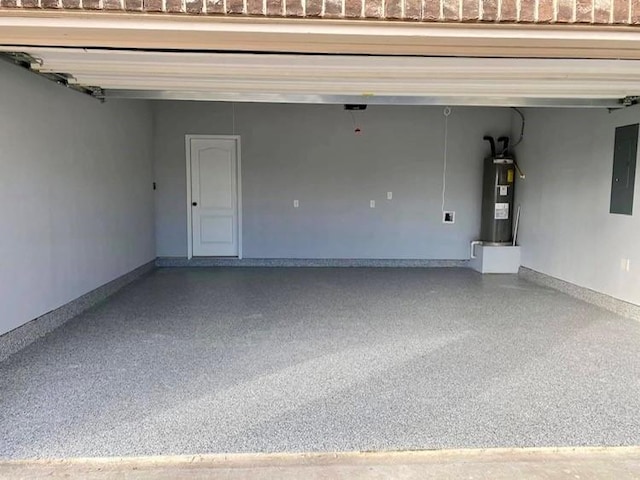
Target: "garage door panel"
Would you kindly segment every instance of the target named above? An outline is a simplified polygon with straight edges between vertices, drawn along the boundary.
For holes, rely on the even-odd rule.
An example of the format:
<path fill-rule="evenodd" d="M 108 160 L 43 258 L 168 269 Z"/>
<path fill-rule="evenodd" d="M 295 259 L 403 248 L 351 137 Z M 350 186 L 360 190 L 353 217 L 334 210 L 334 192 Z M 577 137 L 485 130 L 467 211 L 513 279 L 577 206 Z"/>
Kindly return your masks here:
<path fill-rule="evenodd" d="M 561 99 L 558 106 L 581 106 L 578 100 L 584 100 L 583 106 L 618 106 L 622 99 L 640 94 L 640 60 L 513 58 L 429 57 L 409 57 L 273 54 L 136 51 L 24 47 L 19 51 L 30 56 L 32 69 L 45 73 L 64 73 L 70 84 L 99 88 L 106 98 L 162 98 L 203 100 L 323 103 L 344 103 L 351 99 L 364 103 L 383 103 L 417 104 L 500 105 L 548 105 L 538 99 Z M 15 51 L 10 47 L 0 47 L 0 51 Z"/>

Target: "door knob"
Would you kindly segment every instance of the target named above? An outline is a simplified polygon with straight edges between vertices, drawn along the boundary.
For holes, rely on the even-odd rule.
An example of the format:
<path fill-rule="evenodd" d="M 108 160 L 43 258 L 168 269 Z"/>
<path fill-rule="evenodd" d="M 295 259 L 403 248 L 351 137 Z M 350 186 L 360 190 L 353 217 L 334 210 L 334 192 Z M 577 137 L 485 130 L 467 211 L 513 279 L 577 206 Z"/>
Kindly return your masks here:
<path fill-rule="evenodd" d="M 197 202 L 192 202 L 192 206 L 197 206 Z"/>

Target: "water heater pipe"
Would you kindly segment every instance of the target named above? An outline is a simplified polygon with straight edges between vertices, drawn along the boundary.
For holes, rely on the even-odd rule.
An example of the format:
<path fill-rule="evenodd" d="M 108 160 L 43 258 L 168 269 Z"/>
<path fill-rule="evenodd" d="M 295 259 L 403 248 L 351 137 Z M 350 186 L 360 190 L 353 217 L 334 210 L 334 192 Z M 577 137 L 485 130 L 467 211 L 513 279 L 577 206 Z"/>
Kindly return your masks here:
<path fill-rule="evenodd" d="M 473 259 L 477 258 L 475 254 L 475 246 L 477 245 L 481 245 L 484 243 L 481 241 L 473 241 L 471 242 L 470 251 L 470 258 Z"/>
<path fill-rule="evenodd" d="M 517 246 L 517 238 L 519 223 L 520 213 L 521 207 L 519 204 L 518 206 L 515 221 L 514 231 L 513 236 L 513 246 Z"/>

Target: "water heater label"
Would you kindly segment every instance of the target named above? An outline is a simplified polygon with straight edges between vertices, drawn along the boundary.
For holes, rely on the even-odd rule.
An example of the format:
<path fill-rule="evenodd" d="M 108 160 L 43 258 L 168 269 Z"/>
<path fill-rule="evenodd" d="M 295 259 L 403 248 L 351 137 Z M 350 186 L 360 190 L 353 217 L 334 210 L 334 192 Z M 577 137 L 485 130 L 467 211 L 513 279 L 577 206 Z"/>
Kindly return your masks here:
<path fill-rule="evenodd" d="M 499 185 L 499 192 L 500 196 L 507 196 L 508 194 L 508 186 L 501 185 L 500 187 Z"/>
<path fill-rule="evenodd" d="M 499 220 L 505 220 L 509 219 L 509 203 L 496 203 L 495 206 L 495 212 L 494 219 Z"/>

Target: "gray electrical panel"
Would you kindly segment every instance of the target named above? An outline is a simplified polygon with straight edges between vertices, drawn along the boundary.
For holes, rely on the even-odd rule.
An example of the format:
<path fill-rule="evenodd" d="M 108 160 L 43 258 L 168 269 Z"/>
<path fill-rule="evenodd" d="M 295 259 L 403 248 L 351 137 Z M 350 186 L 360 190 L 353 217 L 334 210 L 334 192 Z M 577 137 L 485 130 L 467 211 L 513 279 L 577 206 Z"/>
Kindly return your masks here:
<path fill-rule="evenodd" d="M 625 126 L 617 127 L 615 131 L 615 140 L 613 164 L 611 196 L 610 205 L 610 213 L 632 215 L 633 209 L 634 191 L 636 164 L 638 140 L 639 128 L 639 124 L 634 124 Z"/>

